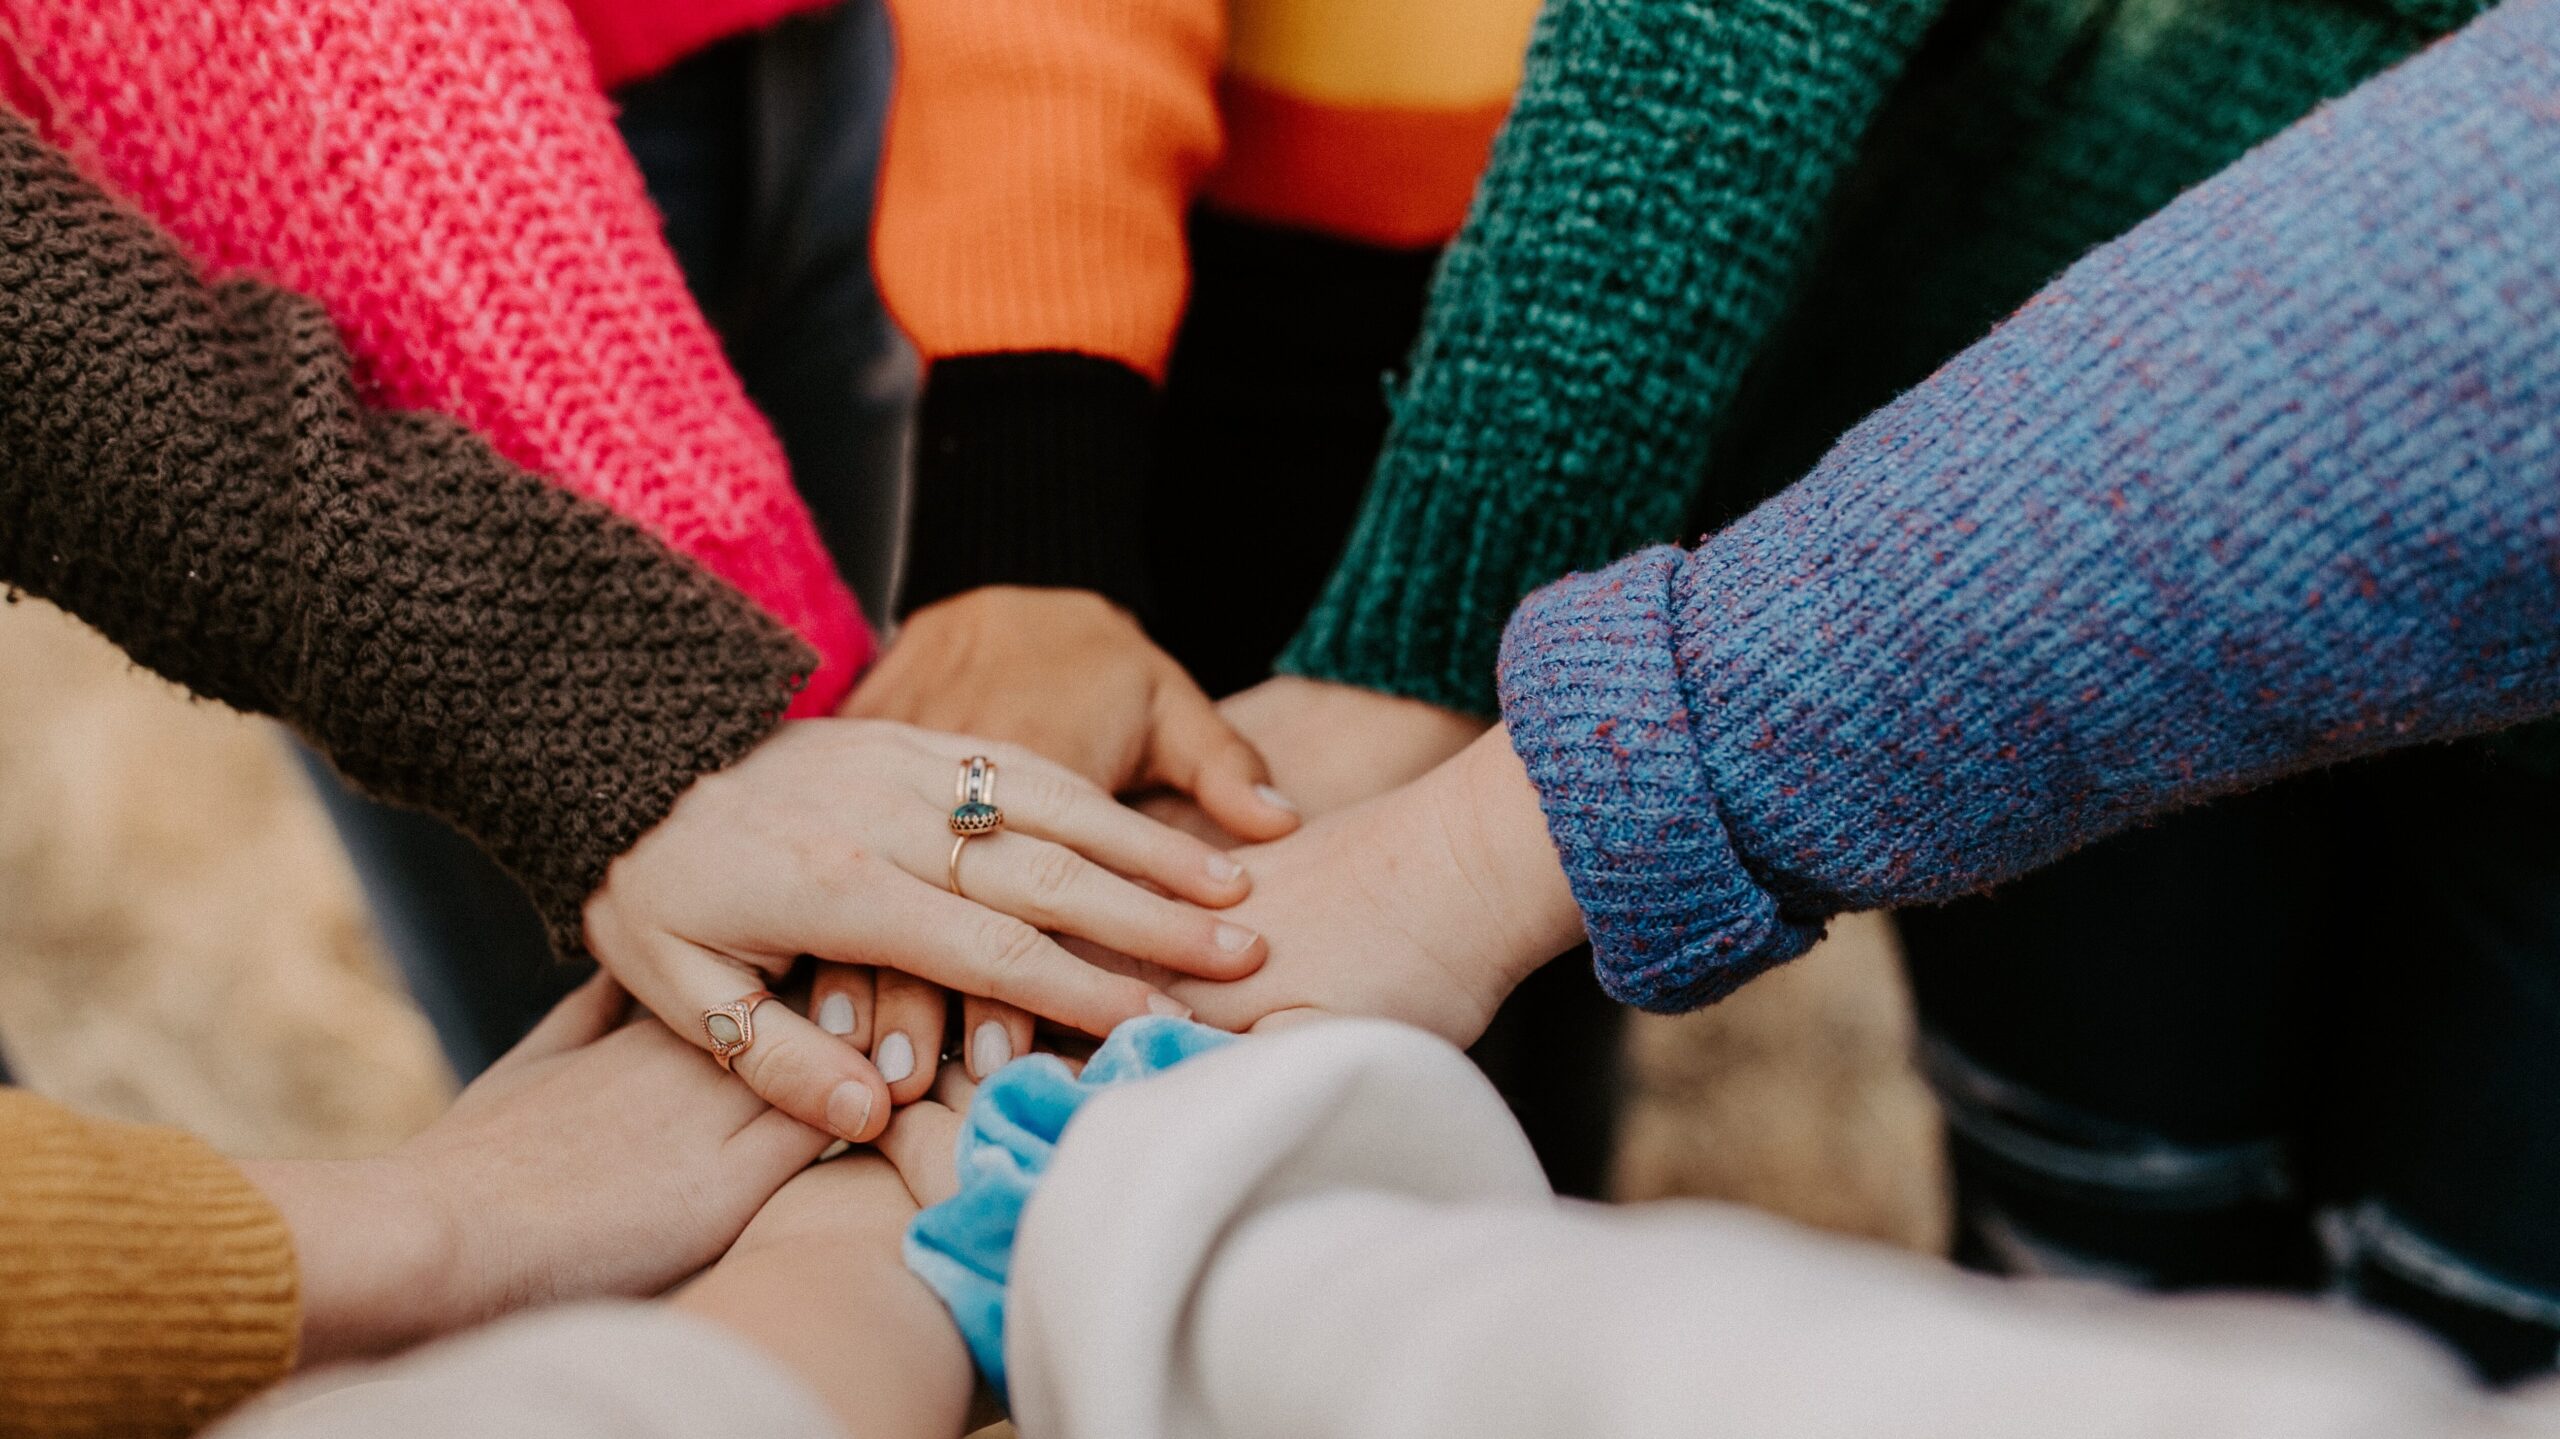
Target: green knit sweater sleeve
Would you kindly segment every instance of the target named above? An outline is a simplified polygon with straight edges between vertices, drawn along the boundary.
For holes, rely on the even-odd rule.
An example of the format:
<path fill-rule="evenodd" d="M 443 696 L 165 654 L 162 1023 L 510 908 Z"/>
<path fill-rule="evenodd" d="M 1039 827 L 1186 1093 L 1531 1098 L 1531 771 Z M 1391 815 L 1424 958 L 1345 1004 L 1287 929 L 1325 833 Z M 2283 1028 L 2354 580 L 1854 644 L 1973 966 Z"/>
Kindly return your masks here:
<path fill-rule="evenodd" d="M 1496 648 L 1508 613 L 1534 587 L 1672 535 L 1703 468 L 1713 427 L 1807 260 L 1811 231 L 1877 108 L 1939 6 L 1936 0 L 1550 0 L 1533 35 L 1525 79 L 1464 229 L 1445 260 L 1382 458 L 1345 554 L 1308 622 L 1283 655 L 1280 668 L 1491 715 Z"/>

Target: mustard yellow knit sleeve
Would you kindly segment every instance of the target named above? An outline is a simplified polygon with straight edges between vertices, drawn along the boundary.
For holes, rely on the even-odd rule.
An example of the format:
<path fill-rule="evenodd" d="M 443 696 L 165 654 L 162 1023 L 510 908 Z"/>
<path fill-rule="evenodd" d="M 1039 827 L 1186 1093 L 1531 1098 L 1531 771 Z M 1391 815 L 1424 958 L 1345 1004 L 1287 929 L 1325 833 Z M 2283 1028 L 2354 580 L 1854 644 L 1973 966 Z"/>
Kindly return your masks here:
<path fill-rule="evenodd" d="M 93 1120 L 20 1091 L 0 1089 L 0 1437 L 188 1435 L 291 1369 L 298 1331 L 298 1278 L 289 1232 L 282 1218 L 240 1171 L 199 1141 L 176 1131 Z"/>

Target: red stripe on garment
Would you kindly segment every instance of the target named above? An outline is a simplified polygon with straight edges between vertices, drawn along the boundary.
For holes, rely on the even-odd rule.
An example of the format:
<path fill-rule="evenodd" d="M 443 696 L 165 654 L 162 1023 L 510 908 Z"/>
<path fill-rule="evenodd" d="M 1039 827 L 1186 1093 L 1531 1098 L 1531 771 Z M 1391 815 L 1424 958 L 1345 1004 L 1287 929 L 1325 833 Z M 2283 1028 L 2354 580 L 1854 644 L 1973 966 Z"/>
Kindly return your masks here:
<path fill-rule="evenodd" d="M 1415 248 L 1445 244 L 1460 227 L 1510 101 L 1456 109 L 1344 106 L 1312 101 L 1229 74 L 1221 80 L 1221 102 L 1227 129 L 1225 157 L 1208 182 L 1205 197 L 1229 213 L 1381 246 Z"/>

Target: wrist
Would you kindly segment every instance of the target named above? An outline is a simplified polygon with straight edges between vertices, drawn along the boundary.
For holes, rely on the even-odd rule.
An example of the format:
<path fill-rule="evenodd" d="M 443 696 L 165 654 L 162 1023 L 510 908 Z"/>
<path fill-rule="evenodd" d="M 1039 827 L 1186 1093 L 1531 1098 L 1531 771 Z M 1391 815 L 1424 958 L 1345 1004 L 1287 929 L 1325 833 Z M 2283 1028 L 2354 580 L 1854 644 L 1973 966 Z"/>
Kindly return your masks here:
<path fill-rule="evenodd" d="M 976 1381 L 967 1352 L 944 1306 L 901 1260 L 892 1234 L 870 1243 L 813 1242 L 761 1246 L 723 1260 L 670 1301 L 678 1307 L 747 1341 L 797 1375 L 852 1435 L 947 1435 L 960 1432 Z"/>
<path fill-rule="evenodd" d="M 240 1168 L 283 1216 L 293 1239 L 301 1300 L 300 1364 L 309 1366 L 391 1352 L 459 1327 L 479 1315 L 456 1287 L 458 1228 L 453 1216 L 405 1161 L 394 1155 L 359 1160 L 247 1161 Z"/>
<path fill-rule="evenodd" d="M 1548 829 L 1536 790 L 1502 727 L 1495 727 L 1419 782 L 1428 811 L 1434 816 L 1451 857 L 1469 879 L 1472 902 L 1464 915 L 1452 914 L 1448 919 L 1462 925 L 1505 996 L 1533 971 L 1583 940 L 1583 921 Z"/>

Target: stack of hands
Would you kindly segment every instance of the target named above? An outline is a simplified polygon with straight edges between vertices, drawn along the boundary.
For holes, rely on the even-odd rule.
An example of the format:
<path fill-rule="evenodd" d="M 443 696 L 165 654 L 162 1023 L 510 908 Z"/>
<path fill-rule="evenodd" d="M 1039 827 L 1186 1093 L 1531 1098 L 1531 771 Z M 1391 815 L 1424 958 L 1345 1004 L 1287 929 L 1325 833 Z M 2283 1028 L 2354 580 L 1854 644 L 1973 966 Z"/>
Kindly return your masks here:
<path fill-rule="evenodd" d="M 739 764 L 697 782 L 662 824 L 619 860 L 586 908 L 587 942 L 604 968 L 415 1141 L 376 1160 L 249 1165 L 295 1230 L 305 1280 L 305 1363 L 384 1352 L 531 1305 L 579 1298 L 657 1295 L 698 1274 L 676 1301 L 752 1336 L 832 1398 L 880 1364 L 936 1382 L 893 1386 L 928 1432 L 956 1422 L 970 1392 L 968 1359 L 937 1301 L 901 1263 L 898 1242 L 915 1210 L 950 1193 L 953 1110 L 971 1084 L 1042 1042 L 1074 1051 L 1128 1018 L 1172 1012 L 1237 1032 L 1322 1011 L 1387 1015 L 1469 1043 L 1521 977 L 1578 939 L 1580 925 L 1525 774 L 1498 730 L 1413 701 L 1284 676 L 1216 705 L 1121 612 L 1081 592 L 982 589 L 920 612 L 839 717 L 790 723 Z M 1005 824 L 954 853 L 954 783 L 973 756 L 993 761 Z M 768 988 L 784 996 L 752 1005 L 752 1040 L 720 1066 L 707 1014 Z M 875 1423 L 883 1389 L 843 1397 Z M 836 1140 L 871 1146 L 812 1168 Z M 955 995 L 961 1040 L 945 1046 Z"/>
<path fill-rule="evenodd" d="M 613 869 L 586 908 L 587 940 L 604 967 L 679 1034 L 709 1046 L 704 1015 L 756 991 L 806 982 L 803 1006 L 760 1005 L 752 1045 L 734 1056 L 735 1073 L 776 1109 L 839 1138 L 866 1143 L 935 1083 L 953 999 L 960 1013 L 953 1058 L 979 1078 L 1032 1048 L 1037 1021 L 1093 1036 L 1139 1014 L 1187 1014 L 1238 1031 L 1292 1010 L 1338 1010 L 1400 1017 L 1464 1043 L 1522 975 L 1575 940 L 1574 912 L 1519 763 L 1484 723 L 1418 702 L 1286 676 L 1216 704 L 1121 611 L 1085 592 L 989 588 L 920 610 L 838 718 L 796 722 L 734 767 L 700 781 Z M 973 755 L 993 761 L 1004 828 L 954 850 L 955 779 Z M 1403 882 L 1417 870 L 1443 877 L 1428 887 Z"/>

